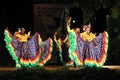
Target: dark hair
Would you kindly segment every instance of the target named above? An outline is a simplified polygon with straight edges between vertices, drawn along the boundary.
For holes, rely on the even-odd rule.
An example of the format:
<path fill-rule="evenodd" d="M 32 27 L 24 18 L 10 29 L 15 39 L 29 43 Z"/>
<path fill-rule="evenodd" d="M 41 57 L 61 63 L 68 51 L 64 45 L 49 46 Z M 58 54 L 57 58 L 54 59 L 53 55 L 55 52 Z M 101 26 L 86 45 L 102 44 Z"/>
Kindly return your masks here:
<path fill-rule="evenodd" d="M 87 21 L 85 25 L 90 25 L 88 24 L 92 22 L 88 21 Z"/>

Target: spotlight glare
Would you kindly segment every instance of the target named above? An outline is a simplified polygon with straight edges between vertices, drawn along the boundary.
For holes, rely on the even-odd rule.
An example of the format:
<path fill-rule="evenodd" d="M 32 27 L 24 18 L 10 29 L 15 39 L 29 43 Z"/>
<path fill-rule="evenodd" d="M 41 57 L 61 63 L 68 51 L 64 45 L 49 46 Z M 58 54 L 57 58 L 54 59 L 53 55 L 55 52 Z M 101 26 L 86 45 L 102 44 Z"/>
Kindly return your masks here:
<path fill-rule="evenodd" d="M 75 23 L 75 20 L 73 20 L 73 23 Z"/>

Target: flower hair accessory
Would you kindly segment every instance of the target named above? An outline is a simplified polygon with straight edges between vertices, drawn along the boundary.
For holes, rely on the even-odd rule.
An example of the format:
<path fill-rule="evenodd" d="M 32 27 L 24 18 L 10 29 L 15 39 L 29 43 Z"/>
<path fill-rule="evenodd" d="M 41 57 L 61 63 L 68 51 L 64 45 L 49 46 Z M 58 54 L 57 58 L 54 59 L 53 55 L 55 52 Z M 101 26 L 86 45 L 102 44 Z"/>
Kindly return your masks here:
<path fill-rule="evenodd" d="M 20 27 L 19 26 L 18 31 L 21 32 L 22 28 Z"/>
<path fill-rule="evenodd" d="M 85 31 L 88 27 L 90 29 L 91 28 L 91 24 L 89 23 L 88 25 L 84 25 L 83 27 L 83 31 Z"/>
<path fill-rule="evenodd" d="M 87 27 L 85 24 L 83 27 L 83 31 L 85 31 Z"/>

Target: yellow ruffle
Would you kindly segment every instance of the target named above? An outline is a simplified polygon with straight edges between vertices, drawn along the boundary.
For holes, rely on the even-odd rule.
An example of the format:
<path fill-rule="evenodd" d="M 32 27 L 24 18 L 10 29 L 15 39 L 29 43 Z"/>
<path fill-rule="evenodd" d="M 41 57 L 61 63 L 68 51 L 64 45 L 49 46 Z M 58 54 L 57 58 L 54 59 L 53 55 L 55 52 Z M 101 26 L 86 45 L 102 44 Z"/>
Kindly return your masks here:
<path fill-rule="evenodd" d="M 91 32 L 90 34 L 88 34 L 85 32 L 84 32 L 80 34 L 81 38 L 85 41 L 91 42 L 96 36 L 94 36 L 96 35 Z"/>

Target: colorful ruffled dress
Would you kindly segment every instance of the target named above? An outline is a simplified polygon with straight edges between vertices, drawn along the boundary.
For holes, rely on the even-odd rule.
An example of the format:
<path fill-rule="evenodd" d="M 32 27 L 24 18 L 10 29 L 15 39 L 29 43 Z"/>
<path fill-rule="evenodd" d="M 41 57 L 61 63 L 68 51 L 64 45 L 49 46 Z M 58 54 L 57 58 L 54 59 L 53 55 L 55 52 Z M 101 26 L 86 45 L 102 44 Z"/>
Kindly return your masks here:
<path fill-rule="evenodd" d="M 52 49 L 52 40 L 53 39 L 49 38 L 45 41 L 42 41 L 42 40 L 39 33 L 35 33 L 30 39 L 26 38 L 29 36 L 29 33 L 24 35 L 25 36 L 22 36 L 18 34 L 17 37 L 19 37 L 20 40 L 17 39 L 15 35 L 14 37 L 10 32 L 9 30 L 5 29 L 4 33 L 5 37 L 4 42 L 5 40 L 7 49 L 9 52 L 11 56 L 15 62 L 17 68 L 24 67 L 31 67 L 36 66 L 40 65 L 38 66 L 43 66 L 49 59 L 50 61 Z"/>
<path fill-rule="evenodd" d="M 101 32 L 98 36 L 93 35 L 95 34 L 90 33 L 89 36 L 86 32 L 80 33 L 78 33 L 73 30 L 70 29 L 68 25 L 69 37 L 69 58 L 70 56 L 71 60 L 75 62 L 75 64 L 81 66 L 79 65 L 83 65 L 87 66 L 92 67 L 94 66 L 99 67 L 103 66 L 106 60 L 107 55 L 108 43 L 108 34 L 105 30 L 102 34 Z"/>

